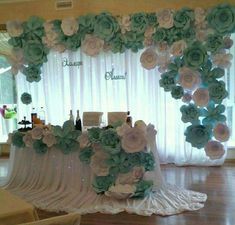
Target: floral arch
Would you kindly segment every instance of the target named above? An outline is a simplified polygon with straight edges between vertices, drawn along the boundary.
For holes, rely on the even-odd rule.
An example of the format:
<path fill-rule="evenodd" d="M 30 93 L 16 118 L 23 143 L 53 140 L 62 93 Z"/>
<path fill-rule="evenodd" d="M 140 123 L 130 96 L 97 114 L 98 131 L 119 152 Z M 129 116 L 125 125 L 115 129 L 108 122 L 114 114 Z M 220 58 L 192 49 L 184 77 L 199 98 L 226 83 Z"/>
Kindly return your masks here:
<path fill-rule="evenodd" d="M 209 156 L 212 151 L 224 151 L 221 142 L 227 141 L 229 137 L 229 130 L 226 124 L 225 109 L 223 101 L 228 95 L 223 78 L 225 74 L 225 69 L 229 67 L 232 55 L 228 52 L 233 43 L 229 36 L 235 31 L 235 5 L 222 4 L 207 10 L 200 8 L 193 9 L 183 8 L 177 11 L 166 9 L 156 13 L 138 13 L 122 16 L 114 16 L 107 12 L 96 15 L 89 14 L 73 19 L 55 20 L 46 22 L 41 18 L 34 16 L 22 23 L 18 21 L 8 21 L 7 30 L 10 36 L 9 43 L 13 48 L 14 60 L 12 67 L 13 73 L 17 74 L 18 70 L 22 71 L 28 82 L 40 82 L 42 64 L 47 62 L 47 55 L 51 48 L 60 52 L 67 50 L 75 51 L 81 47 L 82 51 L 93 58 L 102 51 L 110 51 L 114 53 L 121 53 L 128 49 L 134 52 L 146 48 L 140 58 L 140 62 L 144 68 L 148 70 L 158 68 L 161 73 L 160 85 L 166 92 L 170 92 L 173 98 L 186 102 L 181 108 L 182 115 L 181 120 L 189 125 L 185 131 L 186 141 L 196 148 L 204 148 Z M 29 104 L 31 96 L 25 93 L 21 98 L 24 103 Z"/>

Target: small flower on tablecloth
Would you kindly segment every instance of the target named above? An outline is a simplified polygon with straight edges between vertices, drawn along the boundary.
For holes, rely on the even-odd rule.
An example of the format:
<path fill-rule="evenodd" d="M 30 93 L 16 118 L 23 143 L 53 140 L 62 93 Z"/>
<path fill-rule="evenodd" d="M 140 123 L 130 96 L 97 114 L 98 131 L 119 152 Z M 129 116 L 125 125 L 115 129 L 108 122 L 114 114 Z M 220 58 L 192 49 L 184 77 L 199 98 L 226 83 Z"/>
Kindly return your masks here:
<path fill-rule="evenodd" d="M 93 151 L 92 147 L 84 147 L 84 148 L 80 150 L 79 155 L 79 159 L 83 162 L 87 164 L 90 164 L 91 158 L 94 153 L 94 151 Z"/>
<path fill-rule="evenodd" d="M 27 105 L 31 103 L 32 102 L 32 98 L 30 94 L 25 92 L 21 95 L 21 99 L 22 103 Z"/>
<path fill-rule="evenodd" d="M 110 186 L 112 186 L 113 185 L 115 181 L 115 177 L 111 176 L 96 176 L 93 180 L 92 185 L 93 187 L 97 194 L 98 193 L 102 193 L 108 190 Z"/>
<path fill-rule="evenodd" d="M 23 32 L 22 22 L 18 21 L 20 20 L 16 20 L 14 21 L 7 21 L 6 25 L 7 31 L 8 34 L 12 37 L 19 37 Z"/>
<path fill-rule="evenodd" d="M 173 11 L 169 9 L 165 9 L 163 10 L 158 13 L 157 14 L 157 20 L 159 24 L 159 27 L 168 29 L 172 27 L 173 27 L 174 23 L 173 15 Z"/>
<path fill-rule="evenodd" d="M 195 105 L 200 106 L 198 107 L 203 107 L 208 105 L 210 98 L 208 89 L 204 88 L 198 88 L 193 94 L 192 98 L 195 103 Z"/>
<path fill-rule="evenodd" d="M 143 151 L 147 144 L 147 141 L 145 135 L 143 131 L 137 127 L 135 127 L 126 131 L 124 136 L 122 137 L 121 144 L 123 149 L 128 153 L 133 153 L 141 151 Z"/>
<path fill-rule="evenodd" d="M 185 41 L 184 40 L 180 40 L 175 42 L 174 42 L 170 48 L 170 53 L 174 56 L 182 56 L 184 51 L 187 47 L 187 45 Z"/>
<path fill-rule="evenodd" d="M 129 124 L 123 123 L 122 126 L 117 127 L 116 129 L 117 133 L 120 137 L 124 136 L 125 132 L 130 129 L 132 128 L 128 125 Z"/>
<path fill-rule="evenodd" d="M 46 132 L 44 132 L 43 135 L 43 140 L 42 138 L 43 143 L 47 145 L 48 149 L 49 148 L 56 144 L 56 139 L 52 132 L 48 131 Z"/>
<path fill-rule="evenodd" d="M 208 155 L 210 159 L 215 160 L 215 159 L 219 159 L 223 156 L 225 152 L 224 147 L 220 142 L 216 141 L 209 141 L 205 146 L 205 150 L 207 157 Z"/>
<path fill-rule="evenodd" d="M 33 144 L 33 148 L 35 149 L 36 153 L 43 154 L 45 154 L 47 151 L 48 150 L 47 145 L 42 142 L 42 140 L 36 140 Z"/>
<path fill-rule="evenodd" d="M 25 146 L 25 144 L 23 140 L 24 134 L 21 133 L 16 131 L 16 133 L 15 131 L 12 135 L 12 144 L 17 147 L 20 148 L 26 147 Z"/>
<path fill-rule="evenodd" d="M 213 132 L 215 139 L 221 142 L 225 142 L 229 140 L 230 135 L 230 131 L 227 125 L 222 123 L 218 123 L 215 127 L 213 131 Z"/>
<path fill-rule="evenodd" d="M 77 20 L 73 18 L 65 18 L 67 19 L 63 19 L 61 24 L 61 28 L 64 34 L 68 36 L 71 36 L 77 32 L 79 28 L 79 25 Z"/>
<path fill-rule="evenodd" d="M 31 133 L 32 132 L 28 132 L 24 135 L 23 139 L 24 143 L 25 143 L 26 147 L 32 147 L 33 145 L 34 140 L 33 139 Z"/>
<path fill-rule="evenodd" d="M 135 185 L 126 184 L 122 185 L 123 184 L 117 184 L 117 185 L 109 187 L 108 191 L 105 192 L 105 195 L 109 197 L 111 197 L 117 199 L 125 199 L 129 198 L 135 193 L 136 189 Z"/>
<path fill-rule="evenodd" d="M 32 138 L 35 139 L 40 140 L 42 138 L 43 134 L 43 129 L 40 127 L 35 127 L 31 132 Z"/>
<path fill-rule="evenodd" d="M 141 64 L 144 68 L 149 70 L 155 68 L 157 66 L 158 60 L 158 56 L 155 50 L 151 48 L 149 48 L 145 50 L 141 55 L 140 60 Z"/>
<path fill-rule="evenodd" d="M 88 132 L 83 132 L 78 138 L 77 140 L 79 143 L 81 149 L 82 149 L 89 146 L 90 143 L 88 135 Z"/>
<path fill-rule="evenodd" d="M 148 195 L 151 191 L 153 186 L 153 181 L 147 180 L 143 180 L 139 181 L 136 185 L 136 190 L 133 196 L 135 198 L 143 198 Z"/>
<path fill-rule="evenodd" d="M 93 143 L 95 143 L 100 141 L 101 129 L 97 127 L 93 127 L 89 129 L 88 130 L 88 134 L 89 140 Z"/>
<path fill-rule="evenodd" d="M 102 50 L 104 45 L 104 40 L 101 39 L 93 35 L 91 35 L 87 34 L 85 37 L 84 41 L 82 41 L 81 48 L 83 52 L 90 56 L 95 56 L 99 54 Z"/>

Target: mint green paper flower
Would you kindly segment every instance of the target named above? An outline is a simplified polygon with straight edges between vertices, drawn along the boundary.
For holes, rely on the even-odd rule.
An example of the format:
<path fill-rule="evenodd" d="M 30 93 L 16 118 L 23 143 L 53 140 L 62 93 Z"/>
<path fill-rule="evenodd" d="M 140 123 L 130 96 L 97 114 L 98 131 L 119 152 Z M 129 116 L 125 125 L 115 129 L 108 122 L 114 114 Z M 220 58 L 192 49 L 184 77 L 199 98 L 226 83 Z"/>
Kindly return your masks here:
<path fill-rule="evenodd" d="M 195 40 L 195 36 L 196 34 L 195 29 L 194 27 L 190 27 L 190 28 L 183 30 L 182 31 L 182 40 L 183 38 L 186 42 L 190 43 L 194 41 Z"/>
<path fill-rule="evenodd" d="M 89 164 L 91 159 L 91 157 L 94 153 L 91 147 L 86 147 L 82 149 L 81 149 L 79 153 L 79 159 L 83 162 L 87 164 Z"/>
<path fill-rule="evenodd" d="M 176 28 L 184 29 L 185 30 L 189 28 L 193 24 L 194 20 L 194 14 L 193 10 L 186 8 L 182 8 L 182 9 L 175 12 L 174 17 L 174 24 Z"/>
<path fill-rule="evenodd" d="M 97 14 L 96 19 L 94 25 L 94 34 L 101 38 L 102 39 L 107 42 L 111 40 L 114 36 L 115 37 L 117 32 L 120 28 L 117 21 L 111 14 L 107 13 L 102 13 L 98 15 Z"/>
<path fill-rule="evenodd" d="M 174 75 L 175 77 L 178 73 L 178 71 L 183 65 L 183 60 L 179 57 L 175 57 L 173 62 L 169 64 L 168 65 L 168 69 L 170 72 L 171 70 Z"/>
<path fill-rule="evenodd" d="M 142 165 L 145 169 L 145 171 L 153 171 L 155 166 L 155 161 L 154 156 L 152 152 L 148 153 L 142 152 L 140 154 L 141 167 Z M 137 166 L 136 164 L 135 166 Z"/>
<path fill-rule="evenodd" d="M 162 28 L 158 28 L 155 33 L 154 33 L 152 37 L 154 41 L 158 42 L 162 42 L 166 39 L 167 35 L 166 29 Z"/>
<path fill-rule="evenodd" d="M 145 16 L 147 16 L 147 22 L 149 26 L 153 26 L 156 27 L 158 25 L 156 13 L 149 13 Z"/>
<path fill-rule="evenodd" d="M 81 30 L 85 30 L 87 32 L 85 33 L 89 33 L 93 32 L 94 28 L 95 19 L 95 15 L 93 14 L 86 14 L 88 15 L 81 16 L 78 18 L 79 28 L 79 33 Z"/>
<path fill-rule="evenodd" d="M 212 133 L 211 128 L 210 126 L 198 125 L 194 124 L 196 125 L 192 125 L 188 126 L 185 132 L 186 140 L 187 142 L 191 143 L 192 147 L 195 147 L 199 149 L 204 147 L 209 140 L 211 139 Z"/>
<path fill-rule="evenodd" d="M 126 32 L 124 38 L 125 47 L 128 49 L 130 49 L 134 52 L 138 52 L 138 50 L 143 48 L 144 47 L 143 43 L 144 39 L 144 35 L 143 34 L 139 34 L 131 31 L 130 32 Z"/>
<path fill-rule="evenodd" d="M 170 72 L 166 72 L 161 75 L 161 79 L 159 81 L 160 87 L 163 87 L 165 92 L 169 91 L 173 90 L 172 89 L 176 84 L 175 78 L 177 74 L 176 75 L 175 71 L 168 71 Z"/>
<path fill-rule="evenodd" d="M 138 33 L 144 33 L 147 27 L 148 23 L 147 17 L 146 13 L 136 13 L 131 16 L 131 30 Z"/>
<path fill-rule="evenodd" d="M 44 26 L 43 28 L 44 20 L 42 18 L 35 16 L 33 16 L 29 18 L 28 21 L 24 22 L 23 24 L 24 32 L 24 36 L 25 34 L 28 40 L 33 40 L 39 38 L 41 39 L 45 32 L 44 31 Z"/>
<path fill-rule="evenodd" d="M 79 30 L 79 32 L 71 36 L 66 36 L 62 37 L 65 39 L 60 42 L 63 43 L 66 47 L 68 49 L 72 51 L 76 51 L 81 45 L 82 36 L 86 37 L 85 36 L 85 34 L 82 34 Z"/>
<path fill-rule="evenodd" d="M 223 4 L 216 6 L 210 10 L 210 11 L 207 16 L 207 21 L 210 27 L 211 27 L 218 33 L 223 35 L 233 33 L 235 30 L 235 7 L 228 4 Z"/>
<path fill-rule="evenodd" d="M 24 42 L 25 42 L 23 38 L 21 37 L 12 37 L 8 40 L 8 44 L 14 47 L 15 48 L 22 48 Z"/>
<path fill-rule="evenodd" d="M 193 124 L 197 123 L 199 122 L 200 110 L 193 104 L 188 104 L 190 105 L 185 105 L 181 106 L 180 110 L 182 114 L 181 120 L 185 123 L 189 122 Z"/>
<path fill-rule="evenodd" d="M 171 90 L 171 94 L 173 98 L 177 99 L 181 99 L 184 94 L 184 89 L 180 86 L 173 86 Z"/>
<path fill-rule="evenodd" d="M 125 52 L 125 45 L 123 36 L 121 34 L 117 34 L 112 40 L 110 43 L 111 47 L 111 51 L 114 53 L 121 53 Z"/>
<path fill-rule="evenodd" d="M 133 196 L 131 197 L 134 198 L 143 198 L 150 194 L 152 190 L 153 185 L 153 181 L 146 180 L 142 180 L 137 183 L 136 184 L 136 190 Z"/>
<path fill-rule="evenodd" d="M 209 92 L 209 95 L 212 101 L 213 100 L 216 104 L 220 104 L 223 100 L 224 99 L 228 96 L 228 93 L 225 87 L 225 83 L 222 81 L 216 81 L 218 80 L 214 81 L 214 82 L 209 84 L 208 88 Z"/>
<path fill-rule="evenodd" d="M 116 177 L 108 175 L 110 176 L 96 176 L 93 181 L 92 184 L 93 188 L 97 194 L 102 193 L 108 190 L 110 186 L 112 186 L 113 185 L 115 181 L 115 178 Z"/>
<path fill-rule="evenodd" d="M 28 63 L 36 65 L 43 64 L 41 63 L 47 62 L 47 55 L 49 51 L 48 50 L 40 41 L 34 40 L 30 40 L 24 44 L 23 49 L 24 57 Z"/>
<path fill-rule="evenodd" d="M 23 70 L 23 74 L 26 76 L 26 80 L 31 83 L 32 82 L 39 82 L 41 79 L 41 75 L 40 77 L 41 71 L 41 66 L 42 66 L 41 64 L 37 65 L 30 64 L 29 66 L 24 68 Z"/>
<path fill-rule="evenodd" d="M 215 105 L 213 102 L 210 102 L 207 107 L 207 109 L 202 109 L 202 116 L 206 117 L 202 120 L 203 125 L 209 125 L 213 126 L 217 123 L 221 122 L 225 122 L 226 120 L 226 116 L 221 114 L 225 112 L 225 106 L 221 104 L 216 106 Z"/>
<path fill-rule="evenodd" d="M 21 95 L 21 99 L 22 103 L 27 105 L 31 103 L 32 102 L 32 98 L 30 94 L 25 92 Z"/>
<path fill-rule="evenodd" d="M 223 37 L 217 34 L 210 34 L 212 35 L 208 35 L 206 42 L 206 45 L 207 51 L 211 51 L 209 52 L 214 53 L 218 51 L 222 48 L 223 48 L 224 43 L 223 42 Z"/>
<path fill-rule="evenodd" d="M 104 146 L 109 146 L 115 148 L 120 142 L 119 136 L 118 135 L 116 131 L 117 130 L 111 129 L 107 129 L 102 132 L 100 137 L 101 143 Z"/>
<path fill-rule="evenodd" d="M 23 140 L 24 134 L 16 131 L 16 132 L 13 133 L 12 138 L 12 144 L 17 147 L 20 148 L 26 147 L 25 146 L 25 144 Z"/>
<path fill-rule="evenodd" d="M 93 128 L 88 129 L 88 135 L 90 142 L 95 143 L 100 142 L 100 138 L 102 130 L 100 128 L 96 127 L 91 127 Z"/>
<path fill-rule="evenodd" d="M 184 55 L 183 58 L 184 62 L 186 65 L 187 66 L 195 69 L 199 69 L 201 67 L 207 62 L 208 58 L 207 52 L 204 46 L 199 42 L 194 42 L 193 44 L 184 51 Z"/>
<path fill-rule="evenodd" d="M 47 151 L 48 150 L 47 145 L 42 142 L 42 140 L 36 140 L 33 144 L 33 148 L 35 149 L 36 153 L 43 154 L 45 154 Z"/>

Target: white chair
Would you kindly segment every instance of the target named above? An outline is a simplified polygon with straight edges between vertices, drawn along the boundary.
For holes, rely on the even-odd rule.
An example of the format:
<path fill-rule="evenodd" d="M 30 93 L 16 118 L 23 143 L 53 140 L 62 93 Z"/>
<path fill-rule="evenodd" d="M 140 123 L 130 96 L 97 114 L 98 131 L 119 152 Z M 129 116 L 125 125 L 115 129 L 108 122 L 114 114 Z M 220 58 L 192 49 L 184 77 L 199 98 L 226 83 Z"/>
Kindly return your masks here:
<path fill-rule="evenodd" d="M 102 122 L 102 118 L 103 112 L 83 112 L 83 126 L 85 127 L 100 126 Z"/>
<path fill-rule="evenodd" d="M 79 225 L 81 220 L 81 215 L 77 213 L 68 213 L 70 214 L 59 216 L 53 217 L 46 219 L 36 221 L 27 223 L 19 224 L 20 225 Z"/>
<path fill-rule="evenodd" d="M 127 112 L 108 112 L 108 124 L 110 125 L 114 123 L 119 122 L 125 123 L 126 121 L 127 116 Z"/>

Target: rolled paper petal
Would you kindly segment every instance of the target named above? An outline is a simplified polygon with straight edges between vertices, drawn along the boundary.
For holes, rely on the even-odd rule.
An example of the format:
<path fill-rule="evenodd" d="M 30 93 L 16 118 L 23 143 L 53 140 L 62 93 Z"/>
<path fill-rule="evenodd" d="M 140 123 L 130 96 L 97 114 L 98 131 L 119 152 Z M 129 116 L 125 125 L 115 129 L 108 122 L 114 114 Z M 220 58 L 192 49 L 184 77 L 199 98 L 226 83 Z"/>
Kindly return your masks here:
<path fill-rule="evenodd" d="M 215 139 L 221 142 L 225 142 L 228 141 L 228 140 L 230 136 L 230 131 L 227 125 L 222 123 L 218 123 L 215 127 L 213 131 L 213 132 Z"/>
<path fill-rule="evenodd" d="M 208 105 L 210 99 L 209 94 L 209 93 L 208 89 L 202 88 L 198 88 L 193 94 L 193 100 L 197 106 L 203 107 Z"/>
<path fill-rule="evenodd" d="M 209 158 L 213 160 L 218 159 L 219 159 L 223 156 L 225 152 L 224 147 L 220 142 L 216 141 L 210 141 L 206 144 L 205 149 L 206 155 L 210 157 Z"/>

